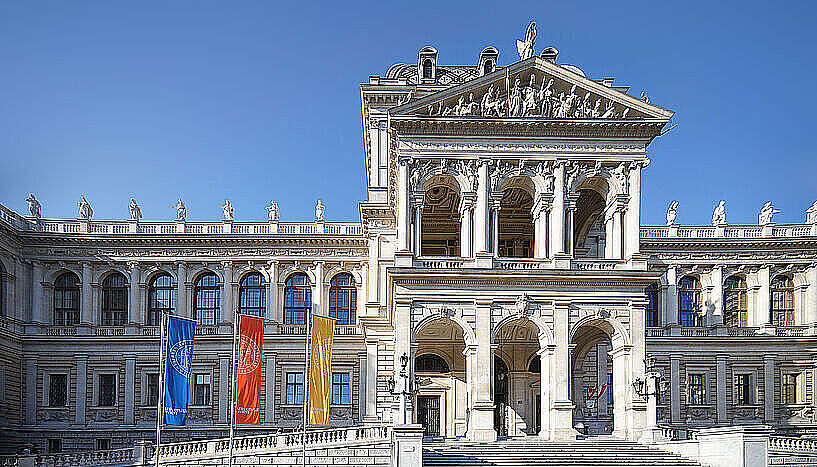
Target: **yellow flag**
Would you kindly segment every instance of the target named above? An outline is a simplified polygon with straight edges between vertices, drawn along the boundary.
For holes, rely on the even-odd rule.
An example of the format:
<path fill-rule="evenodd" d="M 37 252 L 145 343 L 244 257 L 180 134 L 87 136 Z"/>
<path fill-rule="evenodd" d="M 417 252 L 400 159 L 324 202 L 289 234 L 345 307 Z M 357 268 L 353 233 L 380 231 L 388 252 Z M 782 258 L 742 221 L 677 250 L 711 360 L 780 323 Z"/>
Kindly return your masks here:
<path fill-rule="evenodd" d="M 329 426 L 331 386 L 331 357 L 334 333 L 334 318 L 312 315 L 312 324 L 311 349 L 308 408 L 309 419 L 307 424 L 312 425 Z"/>

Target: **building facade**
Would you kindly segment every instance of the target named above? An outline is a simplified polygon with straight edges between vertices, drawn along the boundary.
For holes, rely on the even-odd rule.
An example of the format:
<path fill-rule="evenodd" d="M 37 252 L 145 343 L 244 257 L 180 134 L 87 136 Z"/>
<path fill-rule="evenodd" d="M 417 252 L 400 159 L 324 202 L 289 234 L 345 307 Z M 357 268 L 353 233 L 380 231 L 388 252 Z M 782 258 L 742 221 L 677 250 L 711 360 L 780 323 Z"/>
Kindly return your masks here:
<path fill-rule="evenodd" d="M 817 432 L 817 393 L 817 213 L 813 207 L 805 224 L 777 225 L 765 210 L 758 225 L 729 225 L 717 209 L 711 226 L 676 225 L 676 204 L 669 209 L 667 226 L 640 225 L 641 179 L 648 174 L 650 144 L 674 114 L 608 79 L 590 79 L 577 67 L 558 63 L 555 48 L 534 55 L 532 37 L 520 42 L 520 60 L 500 68 L 497 49 L 487 46 L 470 66 L 438 66 L 435 48 L 421 48 L 416 64 L 398 64 L 360 86 L 368 195 L 357 222 L 328 222 L 319 202 L 314 223 L 280 222 L 274 205 L 266 221 L 236 221 L 227 202 L 220 222 L 188 222 L 180 199 L 176 221 L 146 221 L 133 201 L 130 220 L 96 220 L 84 198 L 78 219 L 42 218 L 37 203 L 25 217 L 0 205 L 0 449 L 11 451 L 31 442 L 41 451 L 117 448 L 154 435 L 158 392 L 158 317 L 166 312 L 197 320 L 189 426 L 165 431 L 168 441 L 224 436 L 228 428 L 229 378 L 233 320 L 236 312 L 266 317 L 260 427 L 239 427 L 239 434 L 298 427 L 303 413 L 305 320 L 312 312 L 336 317 L 331 416 L 333 425 L 418 422 L 429 436 L 481 440 L 530 435 L 557 440 L 604 433 L 637 440 L 648 423 L 649 400 L 634 388 L 648 371 L 659 371 L 669 383 L 657 402 L 658 423 L 677 429 L 742 424 L 768 424 L 788 433 Z"/>

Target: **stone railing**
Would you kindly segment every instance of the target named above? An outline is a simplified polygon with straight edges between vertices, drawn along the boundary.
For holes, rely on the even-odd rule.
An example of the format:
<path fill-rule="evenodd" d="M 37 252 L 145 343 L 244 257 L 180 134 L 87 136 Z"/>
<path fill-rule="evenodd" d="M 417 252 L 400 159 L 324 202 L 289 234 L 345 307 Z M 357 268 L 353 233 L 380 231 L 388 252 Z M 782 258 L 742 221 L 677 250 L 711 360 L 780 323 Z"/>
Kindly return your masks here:
<path fill-rule="evenodd" d="M 158 337 L 160 330 L 158 326 L 142 325 L 112 326 L 90 326 L 86 325 L 66 326 L 59 326 L 36 324 L 24 324 L 25 332 L 29 334 L 38 334 L 57 337 L 72 337 L 103 336 L 110 337 L 129 336 Z M 306 335 L 306 325 L 281 324 L 268 322 L 265 329 L 265 335 Z M 196 325 L 195 332 L 196 336 L 228 336 L 233 334 L 233 328 L 231 323 L 223 323 L 216 325 Z M 335 336 L 357 336 L 362 335 L 362 329 L 358 324 L 346 325 L 336 324 L 335 329 Z M 6 321 L 0 318 L 0 329 Z"/>
<path fill-rule="evenodd" d="M 695 439 L 697 436 L 698 430 L 693 429 L 685 427 L 681 427 L 659 426 L 658 428 L 661 430 L 662 434 L 665 439 L 673 441 L 684 440 L 688 440 Z"/>
<path fill-rule="evenodd" d="M 722 326 L 704 327 L 691 327 L 670 326 L 666 327 L 646 327 L 646 337 L 671 337 L 675 336 L 690 337 L 713 337 L 717 336 L 726 337 L 752 337 L 758 335 L 761 328 L 757 327 L 726 327 Z M 809 326 L 804 326 L 803 329 L 807 330 Z"/>
<path fill-rule="evenodd" d="M 777 453 L 801 453 L 817 455 L 817 439 L 773 436 L 769 438 L 769 451 Z"/>
<path fill-rule="evenodd" d="M 418 268 L 433 269 L 459 269 L 471 264 L 473 260 L 469 258 L 457 257 L 420 257 L 413 260 L 413 266 Z"/>
<path fill-rule="evenodd" d="M 817 224 L 770 224 L 761 226 L 756 225 L 712 226 L 649 226 L 641 227 L 640 232 L 641 239 L 682 238 L 696 238 L 700 239 L 715 238 L 788 238 L 817 236 Z"/>
<path fill-rule="evenodd" d="M 6 456 L 0 457 L 0 467 L 62 467 L 85 466 L 124 466 L 141 465 L 141 462 L 137 463 L 135 457 L 138 453 L 138 449 L 129 448 L 121 449 L 53 454 Z"/>

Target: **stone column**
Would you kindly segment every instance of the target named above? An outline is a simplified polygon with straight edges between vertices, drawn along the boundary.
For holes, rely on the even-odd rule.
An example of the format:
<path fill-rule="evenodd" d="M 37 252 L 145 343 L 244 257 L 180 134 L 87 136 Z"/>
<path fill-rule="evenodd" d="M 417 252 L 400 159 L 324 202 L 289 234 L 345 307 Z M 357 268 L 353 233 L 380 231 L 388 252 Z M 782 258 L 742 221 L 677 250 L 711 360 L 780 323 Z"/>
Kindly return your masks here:
<path fill-rule="evenodd" d="M 488 174 L 488 160 L 480 160 L 478 164 L 478 186 L 476 194 L 476 203 L 474 211 L 474 245 L 473 245 L 475 253 L 487 252 L 489 247 L 488 240 L 488 232 L 489 216 L 488 201 L 490 188 Z"/>
<path fill-rule="evenodd" d="M 548 246 L 548 230 L 549 226 L 547 221 L 550 214 L 549 203 L 540 197 L 538 203 L 534 205 L 532 214 L 534 219 L 534 258 L 545 259 L 549 257 Z"/>
<path fill-rule="evenodd" d="M 233 291 L 233 266 L 231 261 L 224 261 L 222 264 L 224 278 L 222 295 L 221 312 L 220 322 L 225 323 L 232 323 L 234 318 Z M 218 317 L 214 321 L 217 325 L 219 321 Z"/>
<path fill-rule="evenodd" d="M 497 434 L 493 425 L 494 407 L 491 391 L 492 377 L 493 372 L 491 371 L 493 356 L 491 350 L 491 300 L 477 299 L 476 304 L 476 333 L 477 347 L 471 367 L 476 376 L 472 381 L 474 393 L 474 402 L 471 412 L 468 437 L 470 441 L 495 441 Z"/>
<path fill-rule="evenodd" d="M 768 424 L 774 424 L 775 420 L 775 375 L 775 355 L 764 355 L 763 359 L 764 363 L 764 422 Z"/>
<path fill-rule="evenodd" d="M 80 425 L 84 425 L 86 420 L 87 384 L 87 355 L 81 354 L 75 355 L 76 365 L 76 377 L 75 400 L 75 424 Z"/>
<path fill-rule="evenodd" d="M 140 276 L 139 263 L 135 261 L 132 261 L 128 263 L 130 267 L 129 290 L 130 294 L 129 301 L 129 315 L 127 321 L 129 324 L 144 323 L 144 314 L 140 312 L 141 310 L 139 296 L 139 288 Z"/>
<path fill-rule="evenodd" d="M 267 303 L 267 318 L 276 322 L 281 322 L 280 310 L 278 292 L 278 278 L 279 264 L 277 260 L 269 260 L 268 265 L 269 281 L 267 295 L 268 298 Z"/>
<path fill-rule="evenodd" d="M 469 204 L 464 204 L 461 210 L 461 221 L 460 256 L 466 258 L 473 257 L 471 241 L 473 236 L 472 226 L 473 220 L 472 218 L 473 206 Z"/>
<path fill-rule="evenodd" d="M 365 417 L 366 405 L 366 392 L 368 388 L 366 384 L 367 368 L 367 351 L 358 352 L 358 399 L 357 403 L 358 407 L 358 416 L 357 420 L 359 423 L 363 421 Z"/>
<path fill-rule="evenodd" d="M 716 383 L 717 393 L 717 397 L 716 401 L 717 407 L 717 416 L 718 424 L 727 424 L 727 376 L 726 372 L 727 368 L 727 355 L 719 355 L 716 357 L 717 363 L 717 379 Z"/>
<path fill-rule="evenodd" d="M 544 340 L 540 337 L 540 348 L 537 353 L 540 357 L 540 414 L 541 426 L 539 434 L 539 438 L 549 438 L 551 433 L 550 415 L 551 413 L 550 388 L 551 374 L 550 370 L 552 357 L 552 351 L 547 347 L 542 345 Z"/>
<path fill-rule="evenodd" d="M 398 183 L 397 192 L 398 196 L 397 203 L 398 251 L 405 251 L 409 250 L 410 224 L 409 216 L 410 212 L 409 199 L 408 195 L 410 188 L 408 183 L 409 159 L 404 156 L 398 156 Z"/>
<path fill-rule="evenodd" d="M 565 205 L 564 166 L 564 161 L 559 161 L 554 168 L 554 182 L 553 205 L 551 212 L 550 232 L 551 244 L 549 250 L 552 254 L 565 253 L 565 243 L 564 239 L 565 229 Z"/>
<path fill-rule="evenodd" d="M 93 281 L 91 264 L 88 262 L 81 262 L 82 269 L 81 300 L 81 324 L 91 325 L 94 321 L 93 314 L 92 280 Z"/>
<path fill-rule="evenodd" d="M 624 245 L 622 244 L 623 226 L 623 218 L 624 214 L 621 208 L 617 208 L 613 215 L 613 246 L 612 255 L 613 259 L 623 259 L 623 250 Z"/>
<path fill-rule="evenodd" d="M 183 317 L 192 318 L 192 313 L 187 306 L 187 277 L 186 275 L 187 269 L 185 261 L 176 261 L 177 271 L 177 283 L 176 306 L 176 314 Z"/>
<path fill-rule="evenodd" d="M 32 298 L 31 305 L 32 303 L 31 321 L 35 323 L 45 323 L 43 300 L 43 265 L 38 261 L 34 261 L 32 264 L 32 281 L 31 290 Z"/>
<path fill-rule="evenodd" d="M 628 411 L 627 417 L 628 439 L 638 440 L 647 423 L 646 413 L 648 401 L 636 395 L 631 383 L 638 378 L 645 379 L 646 342 L 645 321 L 645 311 L 647 303 L 646 297 L 642 300 L 633 301 L 630 308 L 631 316 L 630 330 L 632 347 L 626 356 L 627 362 L 623 376 L 625 387 L 625 400 L 627 401 Z"/>
<path fill-rule="evenodd" d="M 670 356 L 670 370 L 671 404 L 671 420 L 673 424 L 681 422 L 680 413 L 680 394 L 681 390 L 680 379 L 680 363 L 681 355 L 674 354 Z"/>
<path fill-rule="evenodd" d="M 666 276 L 667 282 L 665 299 L 663 301 L 663 313 L 664 311 L 663 322 L 665 325 L 678 324 L 678 306 L 677 283 L 677 266 L 670 266 L 667 271 Z"/>
<path fill-rule="evenodd" d="M 714 267 L 710 273 L 710 279 L 712 286 L 709 296 L 710 303 L 711 305 L 708 310 L 712 313 L 707 316 L 709 326 L 724 324 L 723 313 L 723 304 L 722 300 L 723 294 L 723 266 L 719 265 Z"/>
<path fill-rule="evenodd" d="M 755 325 L 767 325 L 771 323 L 770 308 L 770 266 L 766 265 L 757 270 L 757 282 L 759 286 L 756 303 L 755 312 Z"/>
<path fill-rule="evenodd" d="M 552 360 L 552 395 L 553 399 L 551 414 L 552 418 L 551 433 L 551 440 L 568 440 L 576 438 L 577 433 L 573 426 L 573 411 L 575 407 L 570 398 L 569 392 L 571 369 L 571 355 L 569 339 L 569 311 L 570 303 L 565 301 L 556 301 L 554 305 L 554 327 L 555 351 Z"/>
<path fill-rule="evenodd" d="M 492 251 L 494 256 L 497 257 L 499 256 L 499 233 L 500 235 L 499 222 L 500 222 L 499 215 L 501 207 L 499 201 L 494 201 L 491 206 L 492 220 Z"/>
<path fill-rule="evenodd" d="M 629 188 L 628 192 L 629 196 L 625 218 L 625 236 L 625 258 L 629 258 L 640 252 L 640 186 L 642 166 L 648 164 L 648 160 L 645 162 L 636 162 L 632 163 L 628 180 Z"/>
<path fill-rule="evenodd" d="M 572 257 L 574 256 L 575 252 L 575 222 L 576 200 L 572 199 L 567 203 L 567 211 L 566 222 L 568 223 L 567 232 L 568 237 L 567 241 L 568 245 L 567 253 Z"/>
<path fill-rule="evenodd" d="M 401 359 L 402 355 L 410 356 L 411 352 L 410 344 L 411 336 L 411 299 L 403 298 L 395 298 L 394 334 L 395 338 L 393 361 L 394 372 L 393 376 L 396 383 L 395 390 L 402 392 L 404 388 L 403 381 L 399 374 L 402 368 Z M 403 423 L 403 404 L 408 408 L 408 404 L 401 395 L 399 404 L 394 409 L 393 420 L 397 423 Z M 408 424 L 412 418 L 407 408 L 406 419 Z"/>
<path fill-rule="evenodd" d="M 229 423 L 230 388 L 230 356 L 223 356 L 219 358 L 219 392 L 218 415 L 218 423 L 223 424 Z"/>
<path fill-rule="evenodd" d="M 366 359 L 367 363 L 365 376 L 366 384 L 365 399 L 364 422 L 374 422 L 378 420 L 377 413 L 377 383 L 378 361 L 378 341 L 375 339 L 366 339 Z"/>
<path fill-rule="evenodd" d="M 266 356 L 265 369 L 265 401 L 264 424 L 275 424 L 275 406 L 276 384 L 275 378 L 276 370 L 276 354 L 273 354 Z"/>
<path fill-rule="evenodd" d="M 414 224 L 415 227 L 414 236 L 415 243 L 414 248 L 415 256 L 422 256 L 422 214 L 423 206 L 422 202 L 418 203 L 415 202 L 414 209 L 414 213 L 415 217 Z"/>
<path fill-rule="evenodd" d="M 135 400 L 135 375 L 136 357 L 133 355 L 126 355 L 125 358 L 124 405 L 124 425 L 133 425 L 135 420 L 134 416 Z"/>
<path fill-rule="evenodd" d="M 369 267 L 367 293 L 368 297 L 366 302 L 372 304 L 376 307 L 379 302 L 379 287 L 378 281 L 380 273 L 379 266 L 379 235 L 370 233 L 368 239 L 369 259 Z"/>
<path fill-rule="evenodd" d="M 313 313 L 321 315 L 325 315 L 324 308 L 324 261 L 315 261 L 314 266 L 315 282 L 312 295 L 313 305 Z"/>
<path fill-rule="evenodd" d="M 33 425 L 37 423 L 37 399 L 38 391 L 36 390 L 37 386 L 38 375 L 37 360 L 33 358 L 24 358 L 25 368 L 25 383 L 23 387 L 25 388 L 25 402 L 26 406 L 25 417 L 25 423 L 28 425 Z"/>
<path fill-rule="evenodd" d="M 805 315 L 805 324 L 813 324 L 817 323 L 817 265 L 811 265 L 813 266 L 806 271 L 806 281 L 808 284 L 808 288 L 806 293 L 805 310 L 804 317 Z"/>
<path fill-rule="evenodd" d="M 605 259 L 615 259 L 615 240 L 613 220 L 613 212 L 606 210 L 601 214 L 604 216 L 605 234 L 605 246 L 604 255 Z"/>

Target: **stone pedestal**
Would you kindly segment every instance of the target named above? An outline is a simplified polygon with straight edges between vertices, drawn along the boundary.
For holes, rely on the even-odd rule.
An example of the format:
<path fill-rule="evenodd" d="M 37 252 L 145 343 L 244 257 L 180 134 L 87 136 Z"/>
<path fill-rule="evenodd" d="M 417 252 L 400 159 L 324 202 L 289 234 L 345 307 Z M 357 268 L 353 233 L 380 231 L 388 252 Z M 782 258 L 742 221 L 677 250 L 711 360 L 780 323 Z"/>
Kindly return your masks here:
<path fill-rule="evenodd" d="M 569 400 L 554 401 L 552 410 L 553 426 L 550 439 L 553 441 L 566 440 L 576 440 L 578 433 L 573 427 L 573 412 L 575 405 Z"/>
<path fill-rule="evenodd" d="M 402 425 L 395 425 L 393 429 L 393 443 L 392 466 L 397 467 L 421 467 L 423 463 L 422 460 L 422 447 L 423 427 L 418 424 L 406 424 Z"/>
<path fill-rule="evenodd" d="M 466 436 L 470 441 L 495 441 L 497 438 L 497 433 L 493 426 L 494 422 L 494 405 L 490 402 L 482 402 L 476 401 L 471 410 L 471 416 L 468 429 Z"/>

